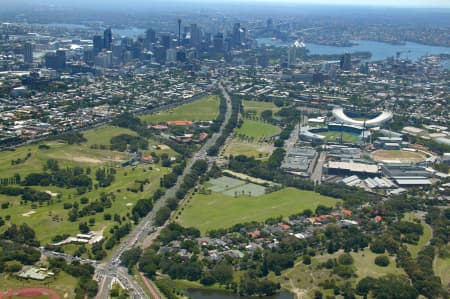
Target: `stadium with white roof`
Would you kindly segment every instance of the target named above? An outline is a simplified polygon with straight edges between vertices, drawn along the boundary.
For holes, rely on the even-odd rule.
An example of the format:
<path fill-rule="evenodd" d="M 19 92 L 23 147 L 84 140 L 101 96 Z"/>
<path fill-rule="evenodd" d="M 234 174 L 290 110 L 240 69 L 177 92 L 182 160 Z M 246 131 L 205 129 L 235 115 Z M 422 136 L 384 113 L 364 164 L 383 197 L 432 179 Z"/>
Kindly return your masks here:
<path fill-rule="evenodd" d="M 374 117 L 370 119 L 364 120 L 360 120 L 352 118 L 345 113 L 344 108 L 334 108 L 332 113 L 336 120 L 336 122 L 356 126 L 369 128 L 382 126 L 384 124 L 390 121 L 393 117 L 393 113 L 389 111 L 383 111 Z"/>

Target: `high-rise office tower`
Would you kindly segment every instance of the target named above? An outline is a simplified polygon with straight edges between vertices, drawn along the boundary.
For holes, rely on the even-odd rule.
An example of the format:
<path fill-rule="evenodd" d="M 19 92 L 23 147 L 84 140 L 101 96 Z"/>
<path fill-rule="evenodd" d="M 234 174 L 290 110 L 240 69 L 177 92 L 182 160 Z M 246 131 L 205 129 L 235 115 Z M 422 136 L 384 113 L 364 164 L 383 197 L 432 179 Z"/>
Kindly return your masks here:
<path fill-rule="evenodd" d="M 167 49 L 166 54 L 166 62 L 168 63 L 172 63 L 176 62 L 177 54 L 177 50 L 174 48 L 170 48 L 172 49 Z"/>
<path fill-rule="evenodd" d="M 273 30 L 273 21 L 270 17 L 267 21 L 267 29 L 271 30 L 272 28 Z"/>
<path fill-rule="evenodd" d="M 56 55 L 58 59 L 59 65 L 60 63 L 61 68 L 65 68 L 66 66 L 66 51 L 63 49 L 59 49 L 56 51 Z"/>
<path fill-rule="evenodd" d="M 215 36 L 214 34 L 213 41 L 213 46 L 215 50 L 222 51 L 224 47 L 224 39 L 223 34 L 219 32 Z"/>
<path fill-rule="evenodd" d="M 345 53 L 341 58 L 340 62 L 340 66 L 342 70 L 350 71 L 352 69 L 351 60 L 351 54 L 349 53 Z"/>
<path fill-rule="evenodd" d="M 32 64 L 33 62 L 33 45 L 30 43 L 28 42 L 24 44 L 24 62 L 28 64 Z"/>
<path fill-rule="evenodd" d="M 186 52 L 184 48 L 182 47 L 177 47 L 176 60 L 182 62 L 186 62 Z"/>
<path fill-rule="evenodd" d="M 66 66 L 66 54 L 65 50 L 61 49 L 60 49 L 55 52 L 57 53 L 47 53 L 45 56 L 45 64 L 47 68 L 50 68 L 56 70 L 61 70 L 65 68 Z"/>
<path fill-rule="evenodd" d="M 112 65 L 112 52 L 110 51 L 104 51 L 95 57 L 95 65 L 99 67 L 106 68 L 110 68 Z"/>
<path fill-rule="evenodd" d="M 83 59 L 86 64 L 91 65 L 95 62 L 94 61 L 95 58 L 93 49 L 86 49 L 83 53 Z"/>
<path fill-rule="evenodd" d="M 334 64 L 331 64 L 328 72 L 328 76 L 330 80 L 335 81 L 337 77 L 336 68 Z"/>
<path fill-rule="evenodd" d="M 93 38 L 93 46 L 94 56 L 101 52 L 103 48 L 104 44 L 102 36 L 99 35 L 95 35 Z"/>
<path fill-rule="evenodd" d="M 240 28 L 240 23 L 235 23 L 233 27 L 232 36 L 231 35 L 232 46 L 239 46 L 241 43 L 240 37 L 240 32 L 241 26 Z"/>
<path fill-rule="evenodd" d="M 211 44 L 212 37 L 211 33 L 207 32 L 203 34 L 202 45 L 203 48 L 206 48 L 210 46 Z"/>
<path fill-rule="evenodd" d="M 291 67 L 296 65 L 297 55 L 297 49 L 294 44 L 288 48 L 288 62 L 287 60 L 288 67 Z"/>
<path fill-rule="evenodd" d="M 368 74 L 370 73 L 369 66 L 367 62 L 363 63 L 360 66 L 360 72 L 364 74 Z"/>
<path fill-rule="evenodd" d="M 228 36 L 223 39 L 223 50 L 226 52 L 230 51 L 231 49 L 232 51 L 233 46 L 233 42 L 232 37 L 231 37 Z"/>
<path fill-rule="evenodd" d="M 111 50 L 112 44 L 112 32 L 111 28 L 109 28 L 104 31 L 104 36 L 103 40 L 104 44 L 103 48 L 109 50 Z"/>
<path fill-rule="evenodd" d="M 171 48 L 170 47 L 170 35 L 168 34 L 162 34 L 161 37 L 161 45 L 165 47 L 167 49 Z"/>
<path fill-rule="evenodd" d="M 191 24 L 190 28 L 191 40 L 191 45 L 195 47 L 197 47 L 199 46 L 201 41 L 200 36 L 200 31 L 196 24 Z"/>
<path fill-rule="evenodd" d="M 152 29 L 150 28 L 146 30 L 146 39 L 148 43 L 155 43 L 156 41 L 156 32 Z"/>
<path fill-rule="evenodd" d="M 181 46 L 181 28 L 182 20 L 180 19 L 178 19 L 178 47 Z"/>
<path fill-rule="evenodd" d="M 246 39 L 246 35 L 247 31 L 245 28 L 240 28 L 239 31 L 239 42 L 240 44 L 244 43 Z"/>
<path fill-rule="evenodd" d="M 167 51 L 166 47 L 163 46 L 159 44 L 158 44 L 154 46 L 154 50 L 153 51 L 154 53 L 154 57 L 157 63 L 164 64 L 166 61 L 166 51 Z"/>

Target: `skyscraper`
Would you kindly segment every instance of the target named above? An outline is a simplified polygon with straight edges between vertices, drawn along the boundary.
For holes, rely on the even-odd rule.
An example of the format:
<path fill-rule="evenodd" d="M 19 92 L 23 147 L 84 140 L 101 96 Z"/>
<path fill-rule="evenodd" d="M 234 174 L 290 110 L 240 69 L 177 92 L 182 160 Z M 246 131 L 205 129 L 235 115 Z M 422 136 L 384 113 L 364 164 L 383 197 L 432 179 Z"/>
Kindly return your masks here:
<path fill-rule="evenodd" d="M 95 35 L 93 38 L 93 46 L 94 56 L 95 56 L 102 51 L 104 44 L 102 36 L 98 35 Z"/>
<path fill-rule="evenodd" d="M 232 46 L 239 46 L 241 42 L 240 37 L 241 37 L 240 32 L 241 26 L 240 28 L 240 23 L 235 23 L 233 27 L 232 36 L 231 35 Z"/>
<path fill-rule="evenodd" d="M 170 35 L 168 34 L 162 34 L 161 37 L 161 45 L 165 47 L 167 49 L 171 48 L 170 47 Z"/>
<path fill-rule="evenodd" d="M 211 33 L 207 32 L 203 34 L 202 43 L 202 48 L 206 49 L 207 48 L 211 45 L 212 35 Z"/>
<path fill-rule="evenodd" d="M 65 68 L 66 66 L 66 51 L 63 49 L 59 49 L 56 51 L 56 55 L 58 59 L 59 65 L 60 63 L 61 68 Z"/>
<path fill-rule="evenodd" d="M 200 38 L 200 31 L 196 24 L 191 24 L 190 28 L 191 40 L 191 45 L 194 47 L 198 47 L 201 41 Z"/>
<path fill-rule="evenodd" d="M 45 64 L 47 68 L 50 68 L 56 70 L 61 70 L 65 68 L 66 66 L 66 54 L 65 50 L 61 49 L 60 49 L 55 52 L 57 53 L 47 53 L 45 56 Z"/>
<path fill-rule="evenodd" d="M 156 32 L 152 29 L 150 28 L 146 30 L 146 39 L 148 43 L 155 43 L 156 41 Z"/>
<path fill-rule="evenodd" d="M 291 67 L 296 65 L 297 55 L 297 50 L 294 44 L 288 48 L 288 67 Z"/>
<path fill-rule="evenodd" d="M 181 46 L 181 26 L 182 20 L 180 19 L 178 19 L 178 47 Z"/>
<path fill-rule="evenodd" d="M 166 61 L 166 54 L 167 49 L 163 46 L 159 44 L 155 44 L 153 52 L 154 52 L 154 57 L 157 63 L 164 64 Z"/>
<path fill-rule="evenodd" d="M 166 62 L 168 63 L 172 63 L 176 62 L 177 58 L 177 50 L 174 48 L 170 48 L 172 49 L 167 49 L 166 54 Z"/>
<path fill-rule="evenodd" d="M 30 43 L 28 42 L 24 44 L 24 62 L 28 64 L 32 64 L 33 62 L 33 45 Z"/>
<path fill-rule="evenodd" d="M 109 50 L 111 50 L 112 44 L 112 32 L 111 28 L 109 28 L 104 31 L 104 39 L 103 37 L 104 44 L 103 48 Z"/>
<path fill-rule="evenodd" d="M 176 60 L 181 62 L 185 62 L 186 60 L 186 52 L 184 48 L 182 47 L 177 47 L 177 49 Z"/>
<path fill-rule="evenodd" d="M 83 53 L 83 59 L 86 64 L 91 65 L 94 63 L 95 56 L 94 55 L 94 50 L 92 49 L 86 49 Z"/>
<path fill-rule="evenodd" d="M 246 41 L 246 36 L 247 30 L 244 28 L 240 28 L 239 31 L 239 45 L 240 45 Z"/>
<path fill-rule="evenodd" d="M 329 75 L 330 80 L 335 81 L 337 77 L 336 70 L 336 68 L 334 64 L 331 64 L 328 72 L 328 77 Z"/>
<path fill-rule="evenodd" d="M 213 41 L 213 45 L 214 49 L 218 51 L 222 51 L 224 46 L 223 44 L 224 42 L 223 34 L 219 32 L 215 36 L 214 34 Z"/>
<path fill-rule="evenodd" d="M 340 68 L 343 70 L 350 71 L 352 69 L 351 60 L 351 55 L 350 53 L 346 53 L 341 57 L 340 62 Z"/>
<path fill-rule="evenodd" d="M 95 65 L 99 67 L 106 68 L 110 68 L 112 65 L 112 52 L 110 51 L 104 51 L 95 57 Z"/>

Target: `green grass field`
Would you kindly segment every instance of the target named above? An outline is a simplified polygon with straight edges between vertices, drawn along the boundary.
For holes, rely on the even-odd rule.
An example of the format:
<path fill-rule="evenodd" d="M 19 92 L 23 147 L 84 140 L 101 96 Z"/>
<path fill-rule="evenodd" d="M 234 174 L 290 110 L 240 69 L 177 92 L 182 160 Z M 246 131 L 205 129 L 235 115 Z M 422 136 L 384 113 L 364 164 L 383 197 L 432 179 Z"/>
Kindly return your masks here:
<path fill-rule="evenodd" d="M 442 286 L 446 286 L 450 285 L 450 259 L 447 255 L 447 257 L 439 257 L 435 258 L 433 265 L 434 270 L 435 274 L 441 278 Z M 446 245 L 448 252 L 450 249 L 450 245 Z"/>
<path fill-rule="evenodd" d="M 113 225 L 113 221 L 105 221 L 102 213 L 82 218 L 76 222 L 67 221 L 69 210 L 63 210 L 63 203 L 69 203 L 78 202 L 81 197 L 85 196 L 92 202 L 99 198 L 102 192 L 113 193 L 115 197 L 112 207 L 104 211 L 112 215 L 117 214 L 124 216 L 130 211 L 138 199 L 151 195 L 159 186 L 159 179 L 170 170 L 157 165 L 146 165 L 142 164 L 135 168 L 116 168 L 115 181 L 108 187 L 95 189 L 82 195 L 77 195 L 75 189 L 60 188 L 52 186 L 32 186 L 36 189 L 61 194 L 61 202 L 54 196 L 51 204 L 45 203 L 33 210 L 30 203 L 21 206 L 20 197 L 12 197 L 0 194 L 0 203 L 9 202 L 10 208 L 0 210 L 0 215 L 4 220 L 7 215 L 11 216 L 10 223 L 27 223 L 36 231 L 37 237 L 44 244 L 51 241 L 52 237 L 59 234 L 74 234 L 79 232 L 78 227 L 80 221 L 86 222 L 91 218 L 95 218 L 95 225 L 91 228 L 96 231 L 105 228 L 105 233 L 109 233 L 109 227 Z M 18 173 L 23 178 L 28 174 L 34 172 L 42 172 L 44 163 L 50 158 L 57 159 L 61 168 L 74 166 L 89 167 L 93 170 L 91 176 L 95 185 L 95 172 L 97 168 L 116 165 L 121 161 L 129 158 L 128 154 L 103 150 L 90 150 L 89 145 L 99 142 L 109 144 L 108 138 L 130 131 L 124 129 L 107 126 L 84 132 L 84 136 L 88 138 L 88 142 L 77 145 L 70 145 L 54 141 L 44 143 L 51 147 L 47 150 L 38 149 L 38 145 L 32 145 L 19 148 L 15 151 L 0 152 L 0 177 L 8 177 Z M 126 190 L 137 180 L 142 180 L 148 178 L 151 182 L 146 185 L 143 193 L 135 193 Z M 25 157 L 28 152 L 31 152 L 31 157 L 25 162 L 18 165 L 11 166 L 11 160 Z M 158 155 L 164 152 L 174 156 L 173 150 L 157 150 L 152 148 L 145 152 L 155 151 Z M 0 228 L 0 232 L 6 229 L 6 225 Z M 152 145 L 157 143 L 150 141 Z"/>
<path fill-rule="evenodd" d="M 248 100 L 243 100 L 242 103 L 245 112 L 247 112 L 251 110 L 256 112 L 257 116 L 261 116 L 261 113 L 266 110 L 270 110 L 274 113 L 275 113 L 281 109 L 272 102 L 264 102 Z"/>
<path fill-rule="evenodd" d="M 354 266 L 356 270 L 357 277 L 355 282 L 367 276 L 371 276 L 377 278 L 389 274 L 393 274 L 397 275 L 401 274 L 405 274 L 404 269 L 395 267 L 395 259 L 389 256 L 390 263 L 387 267 L 383 267 L 377 266 L 374 262 L 375 258 L 379 255 L 372 252 L 366 248 L 365 250 L 357 252 L 350 252 L 350 253 L 354 260 Z M 313 259 L 319 262 L 326 262 L 330 258 L 334 259 L 339 257 L 343 252 L 342 250 L 338 252 L 333 254 L 325 254 L 321 256 L 317 256 Z"/>
<path fill-rule="evenodd" d="M 86 144 L 88 147 L 94 144 L 101 145 L 110 145 L 110 141 L 112 137 L 122 134 L 128 134 L 134 136 L 138 134 L 131 130 L 125 128 L 106 126 L 102 126 L 84 132 L 84 137 L 88 140 Z"/>
<path fill-rule="evenodd" d="M 431 240 L 432 236 L 432 228 L 422 219 L 416 214 L 414 213 L 406 213 L 404 217 L 404 220 L 412 222 L 415 220 L 420 220 L 421 225 L 423 226 L 423 233 L 419 240 L 418 244 L 417 245 L 407 244 L 408 249 L 414 259 L 415 258 L 417 257 L 419 251 Z"/>
<path fill-rule="evenodd" d="M 197 228 L 204 234 L 207 230 L 230 227 L 235 224 L 253 221 L 263 221 L 271 217 L 281 216 L 286 217 L 306 209 L 314 209 L 320 204 L 328 206 L 334 206 L 338 200 L 309 191 L 300 190 L 292 188 L 285 188 L 285 189 L 258 197 L 251 197 L 249 196 L 236 198 L 219 193 L 212 193 L 211 195 L 195 194 L 193 198 L 188 200 L 178 220 L 183 225 L 188 227 L 192 226 Z"/>
<path fill-rule="evenodd" d="M 311 265 L 305 265 L 299 260 L 294 267 L 283 272 L 281 276 L 277 277 L 272 273 L 271 278 L 275 281 L 280 283 L 282 287 L 292 292 L 299 298 L 314 298 L 314 290 L 321 290 L 325 296 L 332 295 L 332 290 L 323 290 L 319 285 L 322 281 L 333 279 L 339 284 L 349 281 L 354 285 L 361 279 L 367 276 L 371 276 L 377 278 L 388 274 L 405 275 L 404 271 L 400 268 L 396 268 L 394 258 L 390 257 L 390 264 L 386 267 L 380 267 L 374 264 L 374 260 L 377 255 L 366 249 L 367 250 L 356 252 L 351 252 L 354 262 L 353 266 L 356 270 L 356 277 L 346 280 L 336 275 L 332 274 L 332 271 L 325 268 L 318 267 L 318 265 L 325 262 L 329 259 L 336 259 L 344 252 L 342 251 L 332 254 L 317 255 L 313 257 Z"/>
<path fill-rule="evenodd" d="M 231 155 L 235 156 L 240 155 L 244 155 L 250 157 L 254 157 L 257 159 L 265 160 L 269 157 L 275 148 L 272 144 L 266 143 L 249 142 L 245 141 L 241 141 L 237 138 L 234 138 L 227 142 L 222 155 L 227 157 Z"/>
<path fill-rule="evenodd" d="M 271 124 L 253 120 L 245 119 L 242 125 L 242 127 L 235 130 L 235 135 L 239 135 L 240 134 L 255 138 L 267 138 L 277 134 L 281 131 L 281 129 Z"/>
<path fill-rule="evenodd" d="M 354 259 L 354 264 L 357 270 L 356 272 L 357 276 L 357 281 L 365 277 L 370 276 L 376 278 L 389 274 L 399 275 L 401 274 L 406 275 L 403 269 L 395 267 L 395 259 L 389 255 L 390 264 L 386 267 L 382 267 L 378 266 L 374 263 L 375 259 L 378 255 L 367 249 L 366 250 L 357 252 L 351 252 L 351 254 Z"/>
<path fill-rule="evenodd" d="M 339 132 L 335 132 L 330 131 L 326 132 L 323 132 L 317 133 L 326 137 L 325 140 L 334 142 L 341 139 L 341 133 Z M 343 142 L 355 142 L 359 141 L 359 137 L 355 135 L 349 133 L 343 132 L 345 133 L 342 133 Z"/>
<path fill-rule="evenodd" d="M 218 96 L 213 95 L 211 96 L 207 96 L 193 102 L 185 104 L 169 110 L 164 111 L 154 114 L 150 114 L 141 116 L 141 120 L 145 121 L 149 123 L 156 124 L 168 121 L 180 120 L 203 121 L 214 120 L 217 116 L 219 112 L 219 106 L 220 100 Z"/>

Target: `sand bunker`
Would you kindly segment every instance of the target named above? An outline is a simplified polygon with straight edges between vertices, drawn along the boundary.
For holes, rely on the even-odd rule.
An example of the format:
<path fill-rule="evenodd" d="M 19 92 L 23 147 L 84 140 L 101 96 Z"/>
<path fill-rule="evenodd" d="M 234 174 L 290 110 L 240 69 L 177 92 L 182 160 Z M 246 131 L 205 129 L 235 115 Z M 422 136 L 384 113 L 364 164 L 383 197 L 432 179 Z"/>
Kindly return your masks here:
<path fill-rule="evenodd" d="M 21 214 L 23 215 L 21 216 L 28 217 L 34 214 L 35 213 L 37 212 L 35 211 L 30 211 L 26 213 Z"/>
<path fill-rule="evenodd" d="M 162 150 L 168 150 L 171 148 L 168 146 L 163 144 L 159 144 L 158 147 Z"/>

